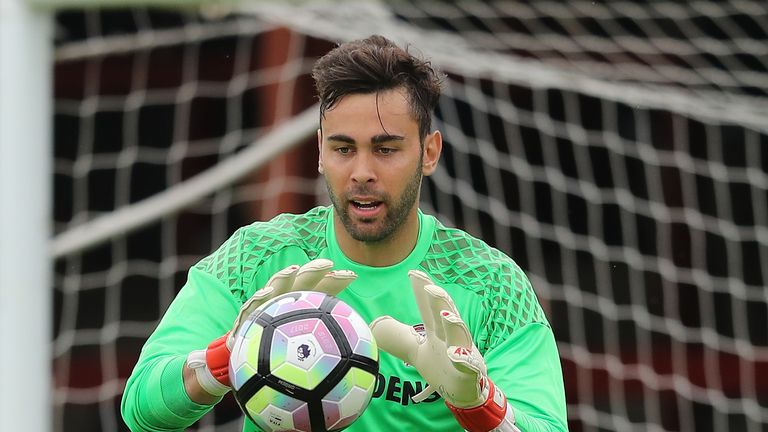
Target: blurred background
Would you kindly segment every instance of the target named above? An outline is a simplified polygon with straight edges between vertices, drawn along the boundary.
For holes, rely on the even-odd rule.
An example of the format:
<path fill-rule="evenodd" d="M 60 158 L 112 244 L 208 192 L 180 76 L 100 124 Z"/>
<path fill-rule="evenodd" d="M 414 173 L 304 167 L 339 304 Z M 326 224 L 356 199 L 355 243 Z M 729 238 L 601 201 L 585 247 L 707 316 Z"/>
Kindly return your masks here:
<path fill-rule="evenodd" d="M 144 342 L 186 279 L 186 269 L 220 245 L 238 226 L 327 203 L 324 185 L 317 172 L 315 92 L 309 73 L 314 61 L 338 43 L 378 32 L 427 57 L 450 77 L 434 119 L 447 141 L 440 168 L 422 187 L 422 209 L 510 254 L 528 274 L 553 326 L 563 363 L 570 431 L 768 431 L 768 7 L 764 1 L 540 1 L 257 2 L 221 3 L 184 8 L 71 6 L 55 12 L 53 163 L 54 281 L 53 398 L 55 431 L 127 431 L 118 414 L 121 392 Z M 194 428 L 203 431 L 237 431 L 241 426 L 239 409 L 229 396 Z"/>

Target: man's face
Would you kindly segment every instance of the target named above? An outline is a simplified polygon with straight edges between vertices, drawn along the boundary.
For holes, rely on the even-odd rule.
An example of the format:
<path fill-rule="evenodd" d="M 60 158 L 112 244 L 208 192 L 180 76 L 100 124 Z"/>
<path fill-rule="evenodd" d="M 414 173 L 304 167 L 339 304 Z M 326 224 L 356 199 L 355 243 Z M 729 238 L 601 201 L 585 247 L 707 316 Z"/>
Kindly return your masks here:
<path fill-rule="evenodd" d="M 423 156 L 418 133 L 418 124 L 411 115 L 405 93 L 399 89 L 376 93 L 348 95 L 339 101 L 337 105 L 325 113 L 319 135 L 320 155 L 320 170 L 324 175 L 330 198 L 337 214 L 347 232 L 356 240 L 366 242 L 377 242 L 387 239 L 415 213 L 423 171 Z"/>

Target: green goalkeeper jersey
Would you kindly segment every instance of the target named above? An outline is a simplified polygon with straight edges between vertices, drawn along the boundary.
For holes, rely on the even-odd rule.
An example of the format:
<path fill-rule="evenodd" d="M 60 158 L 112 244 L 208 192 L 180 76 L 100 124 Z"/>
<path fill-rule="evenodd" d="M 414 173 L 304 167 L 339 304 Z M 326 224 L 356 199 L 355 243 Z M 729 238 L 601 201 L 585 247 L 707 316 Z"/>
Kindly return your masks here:
<path fill-rule="evenodd" d="M 422 323 L 407 274 L 412 269 L 422 270 L 450 294 L 487 363 L 489 376 L 504 392 L 516 415 L 516 423 L 522 432 L 567 430 L 563 381 L 556 344 L 548 322 L 525 274 L 508 256 L 462 231 L 445 227 L 433 217 L 419 212 L 419 236 L 415 247 L 408 257 L 396 265 L 385 267 L 369 267 L 350 260 L 343 254 L 334 236 L 333 211 L 330 207 L 319 207 L 300 215 L 283 214 L 268 222 L 256 222 L 239 230 L 215 252 L 190 269 L 188 280 L 143 348 L 137 364 L 127 383 L 122 402 L 123 418 L 133 431 L 157 431 L 184 430 L 212 408 L 191 402 L 184 389 L 182 371 L 187 353 L 200 349 L 229 330 L 243 302 L 264 285 L 272 274 L 292 264 L 303 264 L 318 257 L 333 260 L 335 268 L 353 270 L 359 277 L 338 296 L 350 305 L 369 323 L 379 316 L 389 315 L 418 329 Z M 380 352 L 380 372 L 372 401 L 363 415 L 346 430 L 351 431 L 461 431 L 460 427 L 437 393 L 418 404 L 410 399 L 427 385 L 415 369 L 385 352 Z M 246 417 L 243 431 L 258 431 Z"/>

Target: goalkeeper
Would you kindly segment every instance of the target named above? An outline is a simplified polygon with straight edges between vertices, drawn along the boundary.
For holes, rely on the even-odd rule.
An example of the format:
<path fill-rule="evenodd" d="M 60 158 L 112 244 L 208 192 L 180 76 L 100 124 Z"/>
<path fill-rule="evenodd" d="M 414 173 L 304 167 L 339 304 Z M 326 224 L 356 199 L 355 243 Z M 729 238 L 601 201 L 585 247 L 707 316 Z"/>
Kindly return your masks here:
<path fill-rule="evenodd" d="M 257 222 L 238 230 L 219 249 L 190 269 L 188 280 L 145 345 L 123 395 L 122 414 L 133 431 L 176 431 L 192 425 L 230 390 L 227 369 L 230 344 L 228 337 L 250 311 L 270 298 L 290 290 L 316 290 L 339 296 L 367 320 L 382 351 L 375 395 L 365 413 L 347 429 L 351 431 L 563 431 L 567 429 L 562 373 L 553 333 L 525 274 L 509 257 L 460 230 L 447 227 L 418 209 L 421 180 L 435 171 L 442 148 L 442 134 L 431 129 L 431 115 L 439 99 L 442 77 L 430 64 L 378 35 L 343 44 L 319 59 L 312 71 L 320 99 L 320 114 L 318 171 L 324 176 L 332 205 L 297 215 L 283 214 L 267 222 Z M 256 427 L 246 418 L 243 431 L 256 431 Z"/>

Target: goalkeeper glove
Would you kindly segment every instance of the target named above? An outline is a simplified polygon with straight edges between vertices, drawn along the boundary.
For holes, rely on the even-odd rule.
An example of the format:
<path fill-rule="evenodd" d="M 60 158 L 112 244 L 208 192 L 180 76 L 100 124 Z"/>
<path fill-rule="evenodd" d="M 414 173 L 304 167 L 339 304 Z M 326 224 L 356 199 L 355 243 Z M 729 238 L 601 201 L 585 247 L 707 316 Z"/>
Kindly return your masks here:
<path fill-rule="evenodd" d="M 387 316 L 380 317 L 373 321 L 370 326 L 379 347 L 416 368 L 429 385 L 412 399 L 420 403 L 436 390 L 441 396 L 462 427 L 471 432 L 485 432 L 493 430 L 516 431 L 513 412 L 501 390 L 496 387 L 488 377 L 486 363 L 473 342 L 467 326 L 462 320 L 451 297 L 441 288 L 435 285 L 425 273 L 415 270 L 408 272 L 418 307 L 424 324 L 425 336 L 419 335 L 412 327 Z"/>
<path fill-rule="evenodd" d="M 346 270 L 332 270 L 333 262 L 326 259 L 316 259 L 302 266 L 292 265 L 276 273 L 269 279 L 264 288 L 257 291 L 242 305 L 231 330 L 215 340 L 205 349 L 191 352 L 187 358 L 187 366 L 194 370 L 197 379 L 201 387 L 210 394 L 217 397 L 224 396 L 231 388 L 228 365 L 231 351 L 234 344 L 234 337 L 240 327 L 252 312 L 269 300 L 286 293 L 297 291 L 316 291 L 335 296 L 355 280 L 357 276 L 354 272 Z"/>

